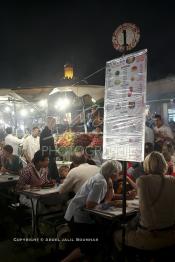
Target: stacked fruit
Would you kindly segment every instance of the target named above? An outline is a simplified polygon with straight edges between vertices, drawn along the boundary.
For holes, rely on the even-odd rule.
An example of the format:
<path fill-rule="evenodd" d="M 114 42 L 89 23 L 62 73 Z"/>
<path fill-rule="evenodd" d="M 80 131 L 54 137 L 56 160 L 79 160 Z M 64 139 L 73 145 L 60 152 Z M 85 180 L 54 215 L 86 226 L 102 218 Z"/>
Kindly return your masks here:
<path fill-rule="evenodd" d="M 69 131 L 70 132 L 66 132 L 62 134 L 59 138 L 57 142 L 57 146 L 60 147 L 68 147 L 73 146 L 74 142 L 75 134 Z"/>
<path fill-rule="evenodd" d="M 97 147 L 102 146 L 103 142 L 103 140 L 102 135 L 95 134 L 94 136 L 93 134 L 93 138 L 92 141 L 90 145 L 92 147 Z"/>
<path fill-rule="evenodd" d="M 81 146 L 85 147 L 89 145 L 91 143 L 92 139 L 88 134 L 78 134 L 75 138 L 74 142 L 74 146 Z"/>

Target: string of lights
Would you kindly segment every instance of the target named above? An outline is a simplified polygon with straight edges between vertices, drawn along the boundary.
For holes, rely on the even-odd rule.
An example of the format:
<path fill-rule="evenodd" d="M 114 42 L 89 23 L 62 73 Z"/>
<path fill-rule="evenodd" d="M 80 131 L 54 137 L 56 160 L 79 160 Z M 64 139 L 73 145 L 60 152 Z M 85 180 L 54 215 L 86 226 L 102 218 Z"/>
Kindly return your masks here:
<path fill-rule="evenodd" d="M 97 70 L 93 73 L 92 73 L 89 75 L 80 80 L 70 86 L 75 86 L 80 83 L 83 82 L 87 83 L 87 81 L 86 80 L 90 78 L 96 74 L 100 72 L 106 68 L 104 67 L 101 68 Z"/>

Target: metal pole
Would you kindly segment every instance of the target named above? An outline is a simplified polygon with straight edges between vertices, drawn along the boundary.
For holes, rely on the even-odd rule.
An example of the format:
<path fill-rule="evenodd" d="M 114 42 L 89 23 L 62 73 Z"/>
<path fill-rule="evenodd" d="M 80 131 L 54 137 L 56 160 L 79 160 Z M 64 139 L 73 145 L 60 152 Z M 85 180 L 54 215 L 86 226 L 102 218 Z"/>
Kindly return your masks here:
<path fill-rule="evenodd" d="M 123 161 L 123 173 L 122 190 L 122 194 L 123 196 L 122 201 L 123 199 L 122 204 L 122 219 L 123 217 L 122 222 L 122 247 L 123 255 L 124 257 L 125 245 L 125 238 L 126 222 L 126 180 L 127 166 L 127 162 L 125 161 Z"/>
<path fill-rule="evenodd" d="M 123 175 L 122 192 L 123 197 L 122 200 L 123 198 L 122 205 L 122 213 L 123 217 L 122 226 L 122 252 L 123 256 L 122 257 L 124 262 L 125 260 L 125 241 L 126 225 L 126 182 L 127 166 L 127 162 L 125 161 L 123 161 Z M 123 36 L 124 50 L 123 54 L 124 56 L 127 50 L 126 34 L 126 30 L 123 30 Z"/>
<path fill-rule="evenodd" d="M 126 37 L 126 30 L 123 30 L 123 41 L 124 45 L 123 43 L 124 49 L 123 55 L 124 53 L 124 56 L 127 50 L 127 46 Z"/>
<path fill-rule="evenodd" d="M 16 104 L 14 100 L 14 118 L 15 128 L 15 132 L 16 134 L 17 126 L 17 117 L 16 112 L 17 114 L 16 109 Z"/>
<path fill-rule="evenodd" d="M 84 129 L 85 133 L 87 133 L 87 128 L 86 121 L 85 112 L 85 108 L 84 104 L 85 106 L 83 96 L 81 100 L 82 101 L 83 109 L 83 115 Z"/>

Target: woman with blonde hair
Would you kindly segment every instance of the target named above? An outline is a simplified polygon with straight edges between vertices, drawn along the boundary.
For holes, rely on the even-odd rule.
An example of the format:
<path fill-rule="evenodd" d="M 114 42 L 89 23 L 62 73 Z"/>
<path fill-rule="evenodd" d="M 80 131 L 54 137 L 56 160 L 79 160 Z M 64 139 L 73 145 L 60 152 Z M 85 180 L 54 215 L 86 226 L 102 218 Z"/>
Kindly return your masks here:
<path fill-rule="evenodd" d="M 136 182 L 139 199 L 140 214 L 140 218 L 135 228 L 131 228 L 131 222 L 126 231 L 125 245 L 132 247 L 140 249 L 150 250 L 154 250 L 174 245 L 175 243 L 175 177 L 169 176 L 164 176 L 167 171 L 167 165 L 166 161 L 161 153 L 154 151 L 145 158 L 144 165 L 144 170 L 147 175 L 139 177 Z M 122 232 L 117 230 L 114 234 L 114 241 L 116 246 L 120 249 L 122 241 Z"/>

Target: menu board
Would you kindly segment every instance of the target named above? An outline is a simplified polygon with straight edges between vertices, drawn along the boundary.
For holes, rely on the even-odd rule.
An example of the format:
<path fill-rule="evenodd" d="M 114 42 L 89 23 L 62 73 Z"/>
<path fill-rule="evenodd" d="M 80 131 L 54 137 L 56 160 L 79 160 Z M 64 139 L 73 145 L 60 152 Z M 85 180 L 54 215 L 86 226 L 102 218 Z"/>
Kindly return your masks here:
<path fill-rule="evenodd" d="M 124 56 L 120 58 L 112 60 L 106 63 L 105 97 L 104 112 L 104 123 L 103 146 L 103 159 L 113 159 L 125 161 L 131 161 L 142 162 L 144 159 L 145 127 L 146 92 L 147 74 L 147 50 L 144 50 Z"/>

